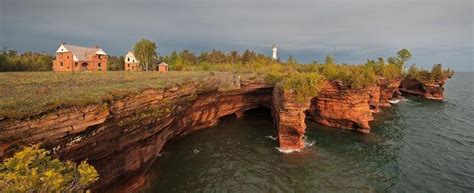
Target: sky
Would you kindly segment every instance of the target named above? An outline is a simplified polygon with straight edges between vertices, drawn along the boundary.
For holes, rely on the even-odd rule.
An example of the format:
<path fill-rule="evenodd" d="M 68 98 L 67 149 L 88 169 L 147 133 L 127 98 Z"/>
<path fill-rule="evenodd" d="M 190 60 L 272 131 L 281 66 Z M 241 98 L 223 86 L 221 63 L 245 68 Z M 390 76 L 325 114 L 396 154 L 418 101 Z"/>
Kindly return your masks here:
<path fill-rule="evenodd" d="M 412 52 L 413 58 L 409 63 L 415 63 L 419 66 L 429 68 L 435 63 L 440 63 L 457 71 L 474 71 L 474 26 L 474 0 L 284 0 L 119 0 L 0 0 L 0 46 L 20 51 L 33 51 L 54 53 L 61 42 L 83 46 L 99 45 L 110 55 L 125 55 L 141 37 L 157 43 L 159 55 L 166 55 L 173 51 L 187 49 L 197 53 L 215 48 L 226 51 L 251 49 L 270 56 L 272 44 L 276 44 L 278 48 L 278 56 L 284 60 L 290 55 L 297 58 L 299 62 L 323 61 L 326 54 L 335 54 L 337 63 L 363 63 L 369 58 L 394 56 L 399 49 L 406 48 Z"/>

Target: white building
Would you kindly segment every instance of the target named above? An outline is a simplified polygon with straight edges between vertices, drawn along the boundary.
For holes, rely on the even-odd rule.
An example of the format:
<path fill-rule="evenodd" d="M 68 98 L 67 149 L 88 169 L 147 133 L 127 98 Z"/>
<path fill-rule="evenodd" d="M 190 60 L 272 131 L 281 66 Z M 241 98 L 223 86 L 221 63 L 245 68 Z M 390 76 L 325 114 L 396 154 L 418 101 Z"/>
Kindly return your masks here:
<path fill-rule="evenodd" d="M 276 48 L 275 44 L 273 44 L 272 51 L 272 59 L 277 60 L 277 46 Z"/>
<path fill-rule="evenodd" d="M 129 51 L 126 55 L 124 59 L 125 59 L 124 64 L 125 62 L 125 68 L 124 66 L 125 71 L 137 71 L 141 70 L 138 65 L 139 63 L 139 62 L 134 55 L 132 51 Z"/>

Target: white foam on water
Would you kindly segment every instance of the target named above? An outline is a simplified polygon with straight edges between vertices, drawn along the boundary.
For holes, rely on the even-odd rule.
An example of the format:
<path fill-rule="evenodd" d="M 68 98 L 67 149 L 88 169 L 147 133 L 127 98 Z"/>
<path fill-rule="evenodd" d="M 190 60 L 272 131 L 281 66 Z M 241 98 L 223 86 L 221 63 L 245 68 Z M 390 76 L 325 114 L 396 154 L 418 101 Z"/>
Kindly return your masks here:
<path fill-rule="evenodd" d="M 392 104 L 396 104 L 400 102 L 401 101 L 397 99 L 394 99 L 387 101 Z"/>
<path fill-rule="evenodd" d="M 289 154 L 295 152 L 299 152 L 302 150 L 298 149 L 282 149 L 278 147 L 276 147 L 277 150 L 282 153 Z"/>
<path fill-rule="evenodd" d="M 278 147 L 275 148 L 279 151 L 279 152 L 287 154 L 295 152 L 301 152 L 301 150 L 299 149 L 282 149 Z M 308 141 L 305 137 L 304 139 L 304 147 L 310 147 L 314 145 L 315 143 L 315 141 Z"/>
<path fill-rule="evenodd" d="M 198 149 L 194 149 L 193 152 L 195 154 L 199 153 L 199 150 Z"/>
<path fill-rule="evenodd" d="M 275 141 L 275 140 L 278 138 L 271 135 L 268 136 L 265 136 L 265 138 L 271 139 Z"/>
<path fill-rule="evenodd" d="M 305 140 L 305 144 L 304 142 L 305 147 L 309 147 L 314 145 L 315 143 L 315 141 L 309 141 Z"/>

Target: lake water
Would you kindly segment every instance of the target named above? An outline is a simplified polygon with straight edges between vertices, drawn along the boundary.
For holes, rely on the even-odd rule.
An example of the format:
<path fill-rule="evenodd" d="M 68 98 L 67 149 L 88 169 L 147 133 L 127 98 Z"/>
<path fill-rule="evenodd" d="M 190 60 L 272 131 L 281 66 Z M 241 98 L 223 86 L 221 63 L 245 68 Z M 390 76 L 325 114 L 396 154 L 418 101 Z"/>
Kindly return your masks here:
<path fill-rule="evenodd" d="M 446 98 L 444 102 L 430 101 L 411 97 L 389 109 L 384 109 L 371 124 L 372 129 L 370 134 L 361 134 L 354 132 L 324 127 L 307 120 L 307 146 L 303 152 L 287 154 L 280 153 L 276 148 L 278 143 L 269 137 L 275 133 L 269 111 L 260 109 L 248 112 L 245 117 L 239 120 L 229 117 L 222 119 L 218 126 L 200 131 L 184 138 L 171 142 L 166 145 L 162 154 L 147 175 L 150 184 L 144 192 L 324 192 L 474 192 L 474 73 L 459 73 L 447 82 L 445 93 Z"/>

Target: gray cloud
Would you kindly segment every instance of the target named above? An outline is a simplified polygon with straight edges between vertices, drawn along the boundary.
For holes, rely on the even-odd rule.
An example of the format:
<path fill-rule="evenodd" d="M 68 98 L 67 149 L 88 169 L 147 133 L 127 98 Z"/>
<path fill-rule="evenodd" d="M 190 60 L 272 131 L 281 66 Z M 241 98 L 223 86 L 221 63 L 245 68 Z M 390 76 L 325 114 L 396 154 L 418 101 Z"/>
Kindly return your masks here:
<path fill-rule="evenodd" d="M 335 47 L 338 61 L 342 62 L 359 63 L 368 58 L 384 57 L 392 55 L 400 48 L 409 48 L 416 57 L 411 61 L 428 68 L 434 63 L 441 62 L 457 70 L 474 71 L 473 64 L 474 45 L 473 40 L 473 0 L 362 0 L 358 1 L 346 0 L 319 0 L 315 1 L 305 0 L 286 1 L 278 0 L 234 0 L 230 1 L 218 0 L 131 1 L 115 0 L 76 0 L 72 1 L 58 0 L 2 0 L 0 4 L 0 31 L 0 45 L 22 51 L 31 50 L 53 52 L 60 42 L 84 45 L 100 44 L 110 55 L 124 55 L 139 38 L 148 38 L 158 43 L 160 54 L 167 54 L 174 50 L 189 49 L 195 52 L 216 48 L 228 51 L 250 49 L 269 54 L 272 42 L 278 44 L 281 58 L 285 58 L 290 54 L 297 57 L 300 61 L 323 60 L 324 55 L 332 53 Z"/>

